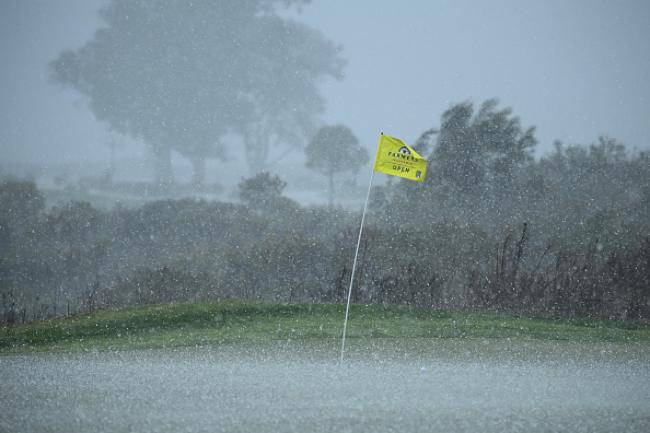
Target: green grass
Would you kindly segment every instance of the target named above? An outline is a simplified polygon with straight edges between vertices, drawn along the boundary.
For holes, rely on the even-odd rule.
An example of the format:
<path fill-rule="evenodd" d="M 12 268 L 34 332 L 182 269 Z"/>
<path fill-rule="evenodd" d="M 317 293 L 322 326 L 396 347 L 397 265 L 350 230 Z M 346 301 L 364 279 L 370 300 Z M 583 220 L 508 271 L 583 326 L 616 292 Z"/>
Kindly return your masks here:
<path fill-rule="evenodd" d="M 330 340 L 340 338 L 344 309 L 344 305 L 320 304 L 288 304 L 224 302 L 220 303 L 181 303 L 102 311 L 95 314 L 53 319 L 47 321 L 0 328 L 0 353 L 61 350 L 67 351 L 115 349 L 135 349 L 224 344 L 235 341 L 258 341 L 316 339 Z M 588 342 L 627 342 L 650 343 L 650 325 L 576 318 L 542 318 L 483 313 L 474 313 L 417 309 L 402 306 L 352 305 L 347 335 L 350 339 L 411 338 L 458 338 L 509 339 Z"/>

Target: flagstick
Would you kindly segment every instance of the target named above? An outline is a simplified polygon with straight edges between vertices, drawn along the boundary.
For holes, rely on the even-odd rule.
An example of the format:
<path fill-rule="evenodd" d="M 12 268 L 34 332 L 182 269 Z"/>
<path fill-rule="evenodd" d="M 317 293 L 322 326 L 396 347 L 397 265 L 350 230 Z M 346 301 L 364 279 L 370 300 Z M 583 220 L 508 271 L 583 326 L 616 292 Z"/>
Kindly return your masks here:
<path fill-rule="evenodd" d="M 363 227 L 373 181 L 375 172 L 374 167 L 373 167 L 366 199 L 363 210 L 359 233 L 353 264 L 349 287 L 347 301 L 345 316 L 342 339 L 340 358 L 340 363 L 342 363 L 344 358 L 345 344 L 348 317 L 353 283 L 356 269 L 357 259 L 359 251 Z"/>

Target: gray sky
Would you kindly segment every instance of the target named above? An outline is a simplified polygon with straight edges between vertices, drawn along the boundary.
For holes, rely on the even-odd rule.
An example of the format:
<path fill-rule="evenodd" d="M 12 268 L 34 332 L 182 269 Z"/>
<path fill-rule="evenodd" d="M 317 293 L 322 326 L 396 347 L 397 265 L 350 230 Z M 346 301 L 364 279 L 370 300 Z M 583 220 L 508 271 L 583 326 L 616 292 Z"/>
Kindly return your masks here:
<path fill-rule="evenodd" d="M 438 125 L 440 114 L 453 103 L 468 100 L 478 102 L 494 96 L 513 108 L 525 125 L 537 125 L 541 151 L 549 149 L 554 139 L 587 144 L 603 133 L 616 137 L 631 147 L 650 150 L 650 1 L 448 1 L 316 0 L 305 8 L 299 19 L 322 31 L 327 37 L 344 46 L 343 54 L 349 61 L 344 81 L 324 82 L 322 88 L 329 105 L 324 121 L 348 124 L 365 145 L 372 148 L 380 130 L 411 142 L 425 129 Z M 79 47 L 91 37 L 100 22 L 96 15 L 102 0 L 1 0 L 0 5 L 0 47 L 4 63 L 0 71 L 0 159 L 4 161 L 39 161 L 102 160 L 107 159 L 106 129 L 92 118 L 81 97 L 48 83 L 47 63 L 64 49 Z"/>

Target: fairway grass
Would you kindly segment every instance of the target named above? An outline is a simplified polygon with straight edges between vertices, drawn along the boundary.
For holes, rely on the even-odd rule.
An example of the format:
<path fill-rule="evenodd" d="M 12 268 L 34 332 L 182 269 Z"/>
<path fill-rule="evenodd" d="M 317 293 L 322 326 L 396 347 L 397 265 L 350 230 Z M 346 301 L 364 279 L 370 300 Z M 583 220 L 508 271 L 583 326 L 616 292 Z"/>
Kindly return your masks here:
<path fill-rule="evenodd" d="M 52 351 L 119 350 L 214 346 L 243 342 L 259 343 L 279 341 L 321 341 L 328 346 L 335 347 L 341 335 L 345 305 L 336 304 L 292 304 L 239 302 L 229 301 L 217 303 L 178 303 L 102 311 L 88 315 L 82 315 L 0 328 L 0 354 Z M 375 344 L 384 339 L 473 339 L 477 340 L 496 339 L 527 341 L 562 341 L 583 343 L 598 342 L 650 344 L 650 325 L 578 318 L 548 318 L 421 309 L 402 306 L 364 305 L 351 305 L 348 337 L 352 343 Z"/>

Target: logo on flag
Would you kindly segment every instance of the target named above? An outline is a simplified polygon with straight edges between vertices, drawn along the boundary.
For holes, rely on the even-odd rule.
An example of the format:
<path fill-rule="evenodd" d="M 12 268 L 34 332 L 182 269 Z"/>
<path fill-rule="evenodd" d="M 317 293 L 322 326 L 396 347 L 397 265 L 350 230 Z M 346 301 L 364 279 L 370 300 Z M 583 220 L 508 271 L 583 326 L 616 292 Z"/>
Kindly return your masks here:
<path fill-rule="evenodd" d="M 375 160 L 374 171 L 404 178 L 420 182 L 424 181 L 426 173 L 427 161 L 423 158 L 412 148 L 397 138 L 381 134 Z"/>

